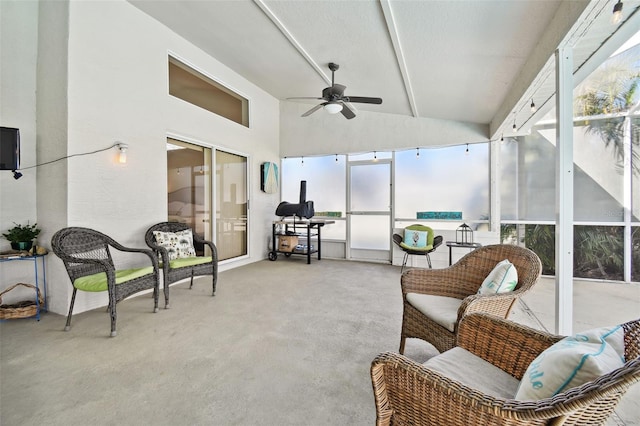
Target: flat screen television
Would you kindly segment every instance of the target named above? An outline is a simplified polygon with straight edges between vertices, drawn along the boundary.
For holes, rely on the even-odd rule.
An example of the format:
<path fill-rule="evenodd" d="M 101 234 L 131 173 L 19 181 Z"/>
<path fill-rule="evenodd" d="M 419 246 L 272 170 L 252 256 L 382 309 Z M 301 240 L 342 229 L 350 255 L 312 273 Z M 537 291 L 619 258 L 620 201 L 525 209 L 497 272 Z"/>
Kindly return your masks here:
<path fill-rule="evenodd" d="M 0 170 L 18 170 L 20 165 L 20 139 L 19 128 L 0 127 Z"/>

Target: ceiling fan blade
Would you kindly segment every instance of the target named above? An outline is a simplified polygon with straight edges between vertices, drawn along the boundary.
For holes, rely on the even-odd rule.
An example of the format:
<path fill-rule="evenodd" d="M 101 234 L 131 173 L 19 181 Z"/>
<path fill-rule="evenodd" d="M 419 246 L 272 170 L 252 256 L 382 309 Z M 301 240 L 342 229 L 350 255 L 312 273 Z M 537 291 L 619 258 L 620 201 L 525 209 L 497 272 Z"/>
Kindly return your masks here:
<path fill-rule="evenodd" d="M 306 117 L 310 115 L 325 105 L 327 103 L 322 103 L 315 106 L 300 116 L 302 117 Z"/>
<path fill-rule="evenodd" d="M 294 100 L 307 99 L 320 100 L 324 100 L 323 98 L 313 97 L 289 97 L 285 99 L 288 100 Z"/>
<path fill-rule="evenodd" d="M 354 118 L 356 115 L 355 113 L 347 103 L 343 102 L 342 101 L 343 108 L 341 111 L 342 114 L 345 118 L 350 119 Z"/>
<path fill-rule="evenodd" d="M 348 102 L 359 103 L 380 104 L 382 104 L 382 98 L 372 97 L 348 96 L 344 96 L 344 100 Z"/>

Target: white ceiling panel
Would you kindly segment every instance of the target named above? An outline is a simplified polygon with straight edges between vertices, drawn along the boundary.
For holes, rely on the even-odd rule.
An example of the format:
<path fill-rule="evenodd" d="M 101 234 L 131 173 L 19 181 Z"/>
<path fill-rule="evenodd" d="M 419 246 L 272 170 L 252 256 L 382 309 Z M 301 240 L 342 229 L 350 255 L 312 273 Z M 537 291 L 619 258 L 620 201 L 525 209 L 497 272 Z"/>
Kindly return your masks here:
<path fill-rule="evenodd" d="M 531 97 L 548 100 L 553 95 L 552 74 L 548 70 L 549 60 L 560 43 L 576 44 L 578 61 L 584 62 L 617 27 L 606 23 L 614 3 L 607 0 L 320 0 L 195 0 L 128 0 L 134 5 L 208 53 L 239 74 L 279 99 L 304 96 L 319 97 L 330 80 L 329 61 L 341 65 L 335 76 L 336 83 L 346 85 L 345 95 L 383 98 L 382 105 L 354 104 L 358 110 L 485 124 L 491 123 L 492 133 L 505 130 L 515 118 L 520 123 L 531 122 L 531 114 L 526 109 Z M 639 0 L 629 0 L 625 2 L 625 20 L 637 12 Z"/>

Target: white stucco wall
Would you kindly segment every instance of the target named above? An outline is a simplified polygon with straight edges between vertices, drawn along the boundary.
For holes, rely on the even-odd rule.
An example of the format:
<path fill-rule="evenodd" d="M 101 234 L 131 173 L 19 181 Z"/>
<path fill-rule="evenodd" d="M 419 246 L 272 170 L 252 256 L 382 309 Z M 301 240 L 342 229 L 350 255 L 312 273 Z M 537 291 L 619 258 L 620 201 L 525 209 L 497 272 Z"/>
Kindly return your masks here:
<path fill-rule="evenodd" d="M 34 122 L 37 103 L 39 125 L 35 136 L 35 125 L 31 124 L 32 137 L 26 137 L 27 149 L 34 152 L 38 140 L 38 162 L 107 148 L 118 141 L 129 144 L 128 163 L 118 164 L 116 148 L 89 155 L 77 156 L 38 169 L 38 217 L 46 227 L 40 244 L 48 246 L 54 232 L 62 226 L 85 226 L 100 230 L 127 246 L 145 247 L 144 232 L 151 224 L 167 219 L 166 137 L 170 136 L 247 156 L 249 161 L 249 257 L 221 265 L 221 270 L 265 258 L 272 219 L 279 196 L 260 192 L 259 165 L 266 161 L 279 161 L 279 102 L 125 1 L 116 0 L 99 2 L 42 2 L 40 9 L 40 47 L 47 44 L 47 52 L 39 52 L 43 62 L 55 66 L 49 79 L 44 68 L 39 69 L 38 86 L 47 96 L 32 99 L 27 103 L 34 112 L 19 114 Z M 168 53 L 174 54 L 211 77 L 242 94 L 250 100 L 250 129 L 168 96 Z M 58 313 L 67 312 L 71 286 L 61 261 L 51 254 L 48 259 L 49 302 L 51 310 Z M 73 312 L 80 312 L 107 304 L 106 295 L 79 292 Z M 33 195 L 29 200 L 13 196 L 19 210 L 35 213 L 36 203 Z M 35 59 L 24 58 L 24 67 L 10 64 L 5 67 L 15 74 L 23 68 L 35 75 Z M 17 17 L 16 12 L 3 5 L 3 48 L 4 42 L 5 22 Z M 32 82 L 19 82 L 19 91 L 35 90 L 35 76 Z M 68 45 L 64 28 L 55 34 L 54 25 L 65 25 L 68 29 Z M 4 82 L 5 63 L 3 50 L 3 87 L 16 84 L 15 80 Z M 34 58 L 35 42 L 32 35 L 28 46 Z M 30 21 L 34 28 L 39 19 L 31 10 Z M 20 194 L 35 191 L 35 183 Z M 7 208 L 3 197 L 3 221 Z M 25 164 L 35 158 L 22 157 Z"/>
<path fill-rule="evenodd" d="M 280 105 L 281 140 L 280 153 L 282 157 L 360 153 L 378 151 L 414 149 L 418 147 L 436 147 L 477 143 L 488 141 L 488 125 L 427 118 L 420 118 L 358 110 L 356 118 L 347 121 L 342 114 L 331 115 L 321 110 L 303 119 L 301 115 L 314 105 L 300 102 L 283 101 Z"/>
<path fill-rule="evenodd" d="M 35 164 L 36 158 L 36 76 L 38 24 L 38 3 L 7 0 L 0 2 L 0 126 L 20 128 L 21 137 L 21 163 L 23 167 Z M 11 171 L 0 171 L 0 234 L 5 232 L 15 223 L 24 224 L 28 222 L 34 224 L 37 220 L 36 185 L 36 170 L 24 171 L 22 179 L 15 180 Z M 33 271 L 31 264 L 9 263 L 0 263 L 0 288 L 2 283 L 11 284 L 18 282 L 30 282 Z M 11 244 L 5 239 L 0 237 L 0 251 L 9 250 Z"/>

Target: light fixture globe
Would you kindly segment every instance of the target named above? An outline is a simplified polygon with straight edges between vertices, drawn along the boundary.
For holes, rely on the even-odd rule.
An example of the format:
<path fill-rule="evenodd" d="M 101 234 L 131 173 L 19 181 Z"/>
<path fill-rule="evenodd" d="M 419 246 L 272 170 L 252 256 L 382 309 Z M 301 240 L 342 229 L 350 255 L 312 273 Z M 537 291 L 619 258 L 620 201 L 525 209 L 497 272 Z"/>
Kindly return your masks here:
<path fill-rule="evenodd" d="M 324 104 L 324 109 L 330 114 L 336 114 L 342 111 L 343 107 L 344 106 L 340 103 L 334 102 L 328 102 L 325 106 Z"/>

